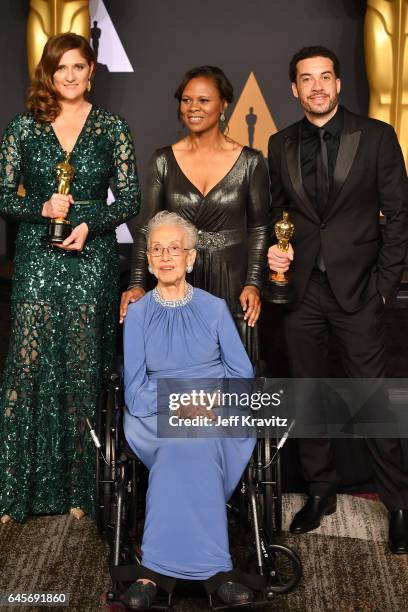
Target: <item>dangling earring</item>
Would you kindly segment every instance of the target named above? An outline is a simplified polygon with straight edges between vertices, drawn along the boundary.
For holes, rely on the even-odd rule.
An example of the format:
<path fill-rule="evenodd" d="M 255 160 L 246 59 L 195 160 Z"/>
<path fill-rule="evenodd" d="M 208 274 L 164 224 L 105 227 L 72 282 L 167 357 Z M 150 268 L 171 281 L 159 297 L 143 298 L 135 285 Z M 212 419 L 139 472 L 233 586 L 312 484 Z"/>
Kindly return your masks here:
<path fill-rule="evenodd" d="M 187 274 L 188 273 L 191 273 L 193 270 L 193 265 L 191 264 L 189 264 L 186 269 Z"/>
<path fill-rule="evenodd" d="M 148 270 L 150 274 L 153 274 L 153 270 L 151 266 L 149 264 L 148 269 Z"/>
<path fill-rule="evenodd" d="M 89 78 L 88 80 L 87 87 L 87 91 L 90 92 L 92 88 L 91 80 Z"/>
<path fill-rule="evenodd" d="M 225 113 L 223 111 L 220 116 L 220 121 L 223 123 L 225 123 L 226 119 Z"/>

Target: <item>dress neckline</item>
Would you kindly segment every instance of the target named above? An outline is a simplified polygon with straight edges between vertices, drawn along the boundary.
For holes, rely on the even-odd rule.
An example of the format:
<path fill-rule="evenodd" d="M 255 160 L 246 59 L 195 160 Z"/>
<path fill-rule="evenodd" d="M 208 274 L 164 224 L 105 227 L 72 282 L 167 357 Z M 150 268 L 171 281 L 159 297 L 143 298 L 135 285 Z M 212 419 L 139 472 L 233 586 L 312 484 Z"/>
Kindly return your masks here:
<path fill-rule="evenodd" d="M 246 145 L 243 146 L 238 156 L 231 167 L 221 179 L 205 194 L 192 182 L 182 169 L 176 158 L 174 151 L 172 146 L 170 144 L 169 148 L 174 162 L 180 173 L 185 179 L 195 190 L 203 199 L 207 198 L 209 194 L 222 184 L 226 178 L 230 175 L 240 160 L 243 154 L 244 149 L 247 149 Z"/>
<path fill-rule="evenodd" d="M 92 104 L 81 129 L 70 152 L 65 151 L 61 144 L 61 143 L 53 126 L 52 123 L 49 123 L 53 135 L 60 148 L 64 153 L 68 153 L 72 156 L 75 150 L 82 140 L 83 134 L 87 126 L 91 116 L 93 112 L 96 107 Z"/>
<path fill-rule="evenodd" d="M 163 299 L 156 286 L 152 291 L 153 299 L 163 307 L 168 307 L 173 308 L 182 307 L 189 303 L 192 299 L 193 295 L 193 288 L 188 282 L 186 292 L 184 297 L 178 300 L 167 300 Z"/>

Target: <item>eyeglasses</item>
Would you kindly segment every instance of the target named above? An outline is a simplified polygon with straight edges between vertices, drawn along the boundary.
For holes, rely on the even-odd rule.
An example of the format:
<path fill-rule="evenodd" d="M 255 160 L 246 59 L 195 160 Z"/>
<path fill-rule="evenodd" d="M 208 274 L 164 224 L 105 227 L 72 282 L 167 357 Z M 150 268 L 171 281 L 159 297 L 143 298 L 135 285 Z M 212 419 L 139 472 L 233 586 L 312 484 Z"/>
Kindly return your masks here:
<path fill-rule="evenodd" d="M 167 251 L 167 254 L 172 257 L 176 257 L 182 255 L 183 251 L 190 251 L 191 249 L 181 247 L 177 245 L 171 245 L 167 247 L 163 247 L 158 245 L 155 245 L 146 251 L 153 257 L 159 257 L 163 255 L 164 251 Z"/>

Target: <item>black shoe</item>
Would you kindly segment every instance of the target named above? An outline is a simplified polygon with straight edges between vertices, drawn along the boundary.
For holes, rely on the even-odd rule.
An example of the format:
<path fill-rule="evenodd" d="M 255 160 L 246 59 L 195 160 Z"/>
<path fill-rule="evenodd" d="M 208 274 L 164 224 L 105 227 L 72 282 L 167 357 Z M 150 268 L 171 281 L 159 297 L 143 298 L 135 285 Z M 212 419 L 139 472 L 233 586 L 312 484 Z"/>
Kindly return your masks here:
<path fill-rule="evenodd" d="M 322 518 L 326 515 L 330 515 L 336 511 L 337 499 L 335 494 L 328 496 L 309 496 L 304 506 L 295 516 L 290 526 L 290 532 L 297 534 L 308 532 L 313 530 L 319 527 Z"/>
<path fill-rule="evenodd" d="M 122 600 L 129 609 L 146 609 L 151 607 L 156 596 L 157 590 L 156 585 L 150 582 L 145 584 L 139 581 L 137 581 L 130 586 L 125 592 Z"/>
<path fill-rule="evenodd" d="M 389 530 L 389 540 L 388 542 L 391 552 L 395 554 L 408 554 L 408 509 L 398 509 L 390 512 Z"/>
<path fill-rule="evenodd" d="M 254 595 L 251 589 L 239 583 L 230 581 L 226 582 L 219 587 L 216 592 L 218 596 L 224 603 L 228 605 L 232 605 L 245 604 L 254 601 Z"/>

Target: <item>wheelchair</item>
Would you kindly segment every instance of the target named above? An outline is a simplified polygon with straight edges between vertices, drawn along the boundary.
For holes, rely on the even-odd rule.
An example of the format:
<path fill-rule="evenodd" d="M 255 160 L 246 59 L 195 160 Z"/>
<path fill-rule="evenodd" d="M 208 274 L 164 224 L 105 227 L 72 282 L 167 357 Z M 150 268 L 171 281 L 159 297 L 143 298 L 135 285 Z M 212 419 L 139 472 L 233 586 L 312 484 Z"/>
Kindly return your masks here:
<path fill-rule="evenodd" d="M 96 431 L 90 431 L 96 447 L 96 520 L 99 533 L 105 537 L 109 546 L 109 563 L 112 586 L 104 598 L 111 610 L 126 609 L 120 597 L 128 586 L 140 576 L 137 571 L 141 563 L 140 543 L 143 530 L 144 499 L 147 488 L 147 470 L 127 444 L 123 431 L 123 413 L 124 403 L 121 377 L 113 372 L 108 387 L 100 399 Z M 302 576 L 302 567 L 299 557 L 291 548 L 278 543 L 277 539 L 282 529 L 282 503 L 280 451 L 289 434 L 288 430 L 280 440 L 257 439 L 254 452 L 231 502 L 227 504 L 229 511 L 229 522 L 239 529 L 240 536 L 250 534 L 244 548 L 248 552 L 246 560 L 233 564 L 238 567 L 244 565 L 245 572 L 234 569 L 231 576 L 224 576 L 223 582 L 230 579 L 242 582 L 253 589 L 257 596 L 256 601 L 234 607 L 261 607 L 270 603 L 276 596 L 287 593 L 296 587 Z M 164 578 L 162 583 L 156 582 L 163 596 L 150 610 L 168 610 L 173 604 L 174 583 L 187 582 Z M 204 585 L 211 610 L 233 609 L 217 600 L 216 590 L 220 584 L 210 578 Z"/>

